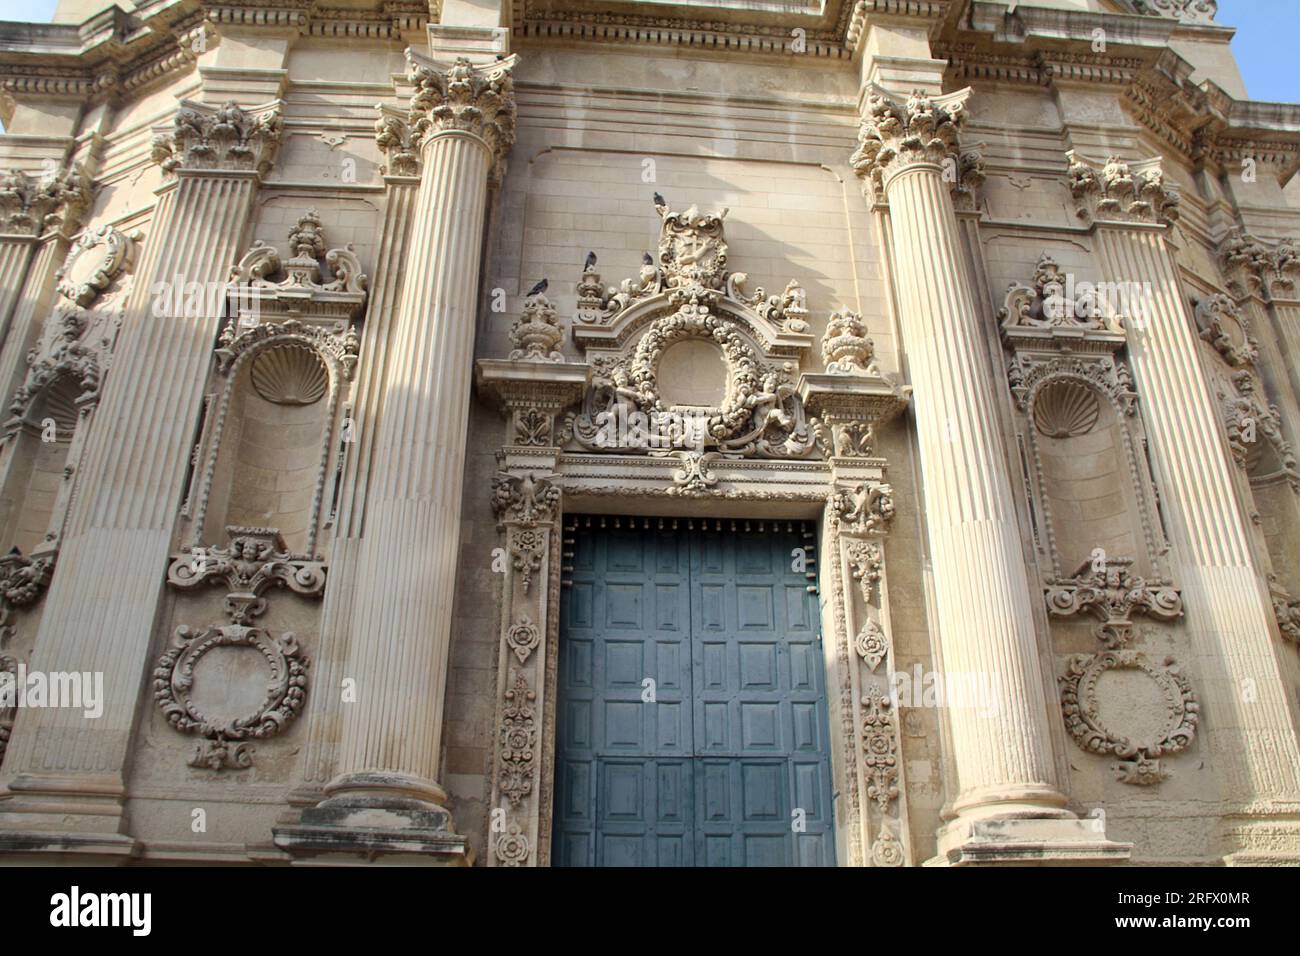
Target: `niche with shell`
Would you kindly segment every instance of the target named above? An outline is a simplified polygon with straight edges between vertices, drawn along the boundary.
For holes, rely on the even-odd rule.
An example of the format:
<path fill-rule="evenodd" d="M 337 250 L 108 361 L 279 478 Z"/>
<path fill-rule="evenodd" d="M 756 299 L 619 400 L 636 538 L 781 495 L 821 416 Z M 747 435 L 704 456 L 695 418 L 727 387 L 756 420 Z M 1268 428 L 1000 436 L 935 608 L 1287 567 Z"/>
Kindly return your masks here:
<path fill-rule="evenodd" d="M 1132 558 L 1134 572 L 1145 577 L 1154 576 L 1157 541 L 1143 491 L 1146 478 L 1144 464 L 1139 457 L 1124 411 L 1098 385 L 1065 372 L 1045 378 L 1030 394 L 1028 405 L 1029 440 L 1036 480 L 1038 501 L 1046 529 L 1046 542 L 1057 576 L 1073 574 L 1100 554 L 1113 558 Z"/>
<path fill-rule="evenodd" d="M 237 337 L 224 351 L 229 357 L 222 386 L 209 408 L 210 429 L 198 491 L 192 546 L 222 543 L 227 526 L 278 529 L 291 554 L 315 560 L 327 485 L 335 470 L 330 464 L 337 441 L 344 370 L 339 358 L 339 337 L 324 329 L 293 322 L 259 326 Z"/>

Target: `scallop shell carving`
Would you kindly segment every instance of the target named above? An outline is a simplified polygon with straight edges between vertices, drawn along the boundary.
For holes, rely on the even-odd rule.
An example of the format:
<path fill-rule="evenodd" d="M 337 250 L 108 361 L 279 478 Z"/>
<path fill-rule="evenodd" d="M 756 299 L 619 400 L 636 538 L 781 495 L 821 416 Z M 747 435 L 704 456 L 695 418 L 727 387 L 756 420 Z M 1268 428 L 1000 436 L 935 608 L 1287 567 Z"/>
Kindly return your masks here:
<path fill-rule="evenodd" d="M 58 376 L 45 393 L 41 419 L 49 418 L 54 420 L 56 428 L 56 439 L 61 442 L 70 440 L 78 422 L 80 411 L 76 403 L 79 392 L 76 380 L 66 376 Z"/>
<path fill-rule="evenodd" d="M 1034 403 L 1034 422 L 1039 432 L 1047 437 L 1062 438 L 1078 436 L 1088 433 L 1097 422 L 1100 415 L 1100 402 L 1094 389 L 1075 382 L 1064 381 L 1049 385 L 1041 391 Z"/>
<path fill-rule="evenodd" d="M 262 398 L 272 403 L 284 405 L 310 405 L 321 399 L 328 386 L 328 371 L 320 358 L 311 348 L 296 344 L 282 344 L 266 349 L 254 359 L 250 373 L 252 385 Z"/>

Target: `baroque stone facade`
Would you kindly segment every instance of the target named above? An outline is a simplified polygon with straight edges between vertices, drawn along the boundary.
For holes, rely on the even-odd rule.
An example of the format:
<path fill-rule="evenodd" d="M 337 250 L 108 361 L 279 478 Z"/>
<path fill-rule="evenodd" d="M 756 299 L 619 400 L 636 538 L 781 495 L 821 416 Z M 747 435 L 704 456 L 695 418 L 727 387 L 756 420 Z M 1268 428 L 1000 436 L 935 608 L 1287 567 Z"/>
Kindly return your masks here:
<path fill-rule="evenodd" d="M 593 527 L 677 542 L 685 532 L 796 535 L 788 606 L 814 593 L 820 694 L 803 729 L 824 727 L 832 856 L 839 866 L 1300 863 L 1300 193 L 1300 106 L 1248 101 L 1212 0 L 831 0 L 799 12 L 719 0 L 668 16 L 637 2 L 142 2 L 131 13 L 63 0 L 53 25 L 0 31 L 0 316 L 0 691 L 0 859 L 90 862 L 391 863 L 538 867 L 560 861 L 561 820 L 580 815 L 558 743 L 583 701 L 572 695 L 579 537 Z M 102 682 L 102 700 L 36 704 L 21 692 L 29 675 Z"/>

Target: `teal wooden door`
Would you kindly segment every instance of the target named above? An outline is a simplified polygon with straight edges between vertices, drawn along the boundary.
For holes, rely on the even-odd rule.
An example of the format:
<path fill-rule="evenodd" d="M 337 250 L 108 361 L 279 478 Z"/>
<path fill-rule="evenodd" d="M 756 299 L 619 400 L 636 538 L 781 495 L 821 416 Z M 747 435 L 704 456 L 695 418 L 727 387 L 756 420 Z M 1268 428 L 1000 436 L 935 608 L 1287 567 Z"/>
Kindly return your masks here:
<path fill-rule="evenodd" d="M 647 866 L 831 865 L 834 861 L 827 723 L 816 600 L 803 573 L 792 568 L 792 551 L 805 544 L 799 523 L 759 524 L 712 520 L 687 524 L 686 519 L 611 519 L 576 519 L 570 582 L 561 599 L 553 859 L 556 865 Z"/>

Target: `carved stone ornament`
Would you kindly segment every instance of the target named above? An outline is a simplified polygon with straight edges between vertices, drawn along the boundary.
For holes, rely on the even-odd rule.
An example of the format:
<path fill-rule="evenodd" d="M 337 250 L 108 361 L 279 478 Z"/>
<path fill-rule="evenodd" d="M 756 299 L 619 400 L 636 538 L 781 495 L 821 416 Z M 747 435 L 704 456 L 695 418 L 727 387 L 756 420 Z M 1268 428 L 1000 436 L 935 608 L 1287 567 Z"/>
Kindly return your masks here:
<path fill-rule="evenodd" d="M 1296 492 L 1300 494 L 1300 466 L 1291 443 L 1284 437 L 1280 412 L 1276 405 L 1266 403 L 1254 374 L 1247 368 L 1232 373 L 1232 392 L 1219 391 L 1221 413 L 1233 460 L 1255 479 L 1269 478 L 1280 472 Z M 1272 451 L 1271 459 L 1265 459 L 1264 452 L 1267 447 Z"/>
<path fill-rule="evenodd" d="M 878 543 L 866 541 L 852 541 L 847 545 L 846 553 L 851 575 L 858 584 L 864 603 L 870 603 L 882 574 L 883 564 L 883 551 Z"/>
<path fill-rule="evenodd" d="M 1044 389 L 1057 389 L 1062 381 L 1074 381 L 1098 390 L 1112 400 L 1119 411 L 1128 416 L 1135 414 L 1137 397 L 1129 369 L 1123 361 L 1110 355 L 1078 355 L 1071 357 L 1047 357 L 1042 354 L 1016 352 L 1009 358 L 1007 366 L 1008 383 L 1020 411 L 1026 411 Z M 1044 434 L 1052 435 L 1052 431 L 1040 428 Z M 1035 419 L 1042 419 L 1036 408 Z"/>
<path fill-rule="evenodd" d="M 951 183 L 961 180 L 962 157 L 959 146 L 959 133 L 966 120 L 965 104 L 970 94 L 970 88 L 938 96 L 931 96 L 919 90 L 904 98 L 871 83 L 866 93 L 866 110 L 858 131 L 859 145 L 850 157 L 850 163 L 859 177 L 863 178 L 876 198 L 883 198 L 885 180 L 898 170 L 917 163 L 927 163 L 943 166 Z M 967 173 L 979 168 L 973 159 L 967 159 Z"/>
<path fill-rule="evenodd" d="M 882 867 L 901 867 L 905 862 L 905 856 L 902 844 L 892 831 L 882 827 L 871 847 L 871 858 L 875 866 Z"/>
<path fill-rule="evenodd" d="M 56 556 L 26 557 L 15 548 L 10 553 L 0 558 L 0 646 L 14 635 L 13 615 L 15 610 L 32 606 L 44 594 L 52 576 Z"/>
<path fill-rule="evenodd" d="M 81 164 L 75 163 L 45 177 L 38 177 L 20 169 L 10 169 L 0 173 L 0 234 L 7 234 L 39 237 L 51 229 L 61 227 L 67 232 L 71 231 L 90 204 L 92 189 L 91 181 Z"/>
<path fill-rule="evenodd" d="M 515 139 L 516 107 L 512 79 L 516 58 L 512 55 L 477 67 L 465 58 L 458 58 L 449 66 L 441 66 L 409 47 L 406 51 L 407 80 L 415 88 L 410 103 L 408 119 L 413 141 L 422 145 L 437 134 L 450 131 L 464 132 L 479 137 L 487 147 L 497 168 L 493 178 L 500 178 L 500 167 Z"/>
<path fill-rule="evenodd" d="M 368 282 L 352 244 L 328 250 L 321 219 L 317 211 L 313 208 L 300 217 L 287 236 L 292 256 L 284 260 L 275 247 L 260 239 L 256 240 L 231 272 L 229 294 L 232 320 L 242 327 L 258 323 L 264 311 L 278 318 L 289 314 L 301 320 L 326 322 L 358 319 L 364 311 Z"/>
<path fill-rule="evenodd" d="M 269 738 L 281 732 L 303 709 L 309 662 L 290 632 L 276 638 L 263 629 L 234 624 L 199 631 L 184 625 L 177 628 L 170 647 L 160 658 L 153 674 L 154 697 L 169 723 L 179 732 L 204 737 L 188 765 L 218 770 L 229 768 L 244 769 L 252 765 L 252 740 Z M 261 653 L 269 670 L 265 699 L 254 711 L 231 718 L 217 720 L 203 713 L 193 699 L 196 667 L 205 655 L 220 647 L 248 647 Z"/>
<path fill-rule="evenodd" d="M 497 835 L 494 852 L 500 865 L 511 867 L 516 867 L 524 865 L 531 855 L 531 845 L 527 836 L 517 824 L 513 824 L 503 832 Z"/>
<path fill-rule="evenodd" d="M 259 324 L 240 333 L 233 318 L 223 327 L 215 354 L 219 372 L 225 376 L 243 355 L 257 349 L 260 355 L 269 348 L 302 348 L 318 356 L 323 355 L 337 363 L 339 372 L 344 379 L 350 380 L 357 365 L 360 341 L 354 326 L 324 328 L 292 319 L 272 324 Z M 271 401 L 277 401 L 271 367 L 263 365 L 258 377 L 262 380 L 258 392 Z M 302 401 L 280 401 L 285 404 L 310 404 Z M 299 374 L 317 374 L 310 371 Z"/>
<path fill-rule="evenodd" d="M 882 815 L 888 814 L 891 802 L 899 796 L 898 777 L 897 730 L 891 698 L 874 686 L 862 699 L 862 738 L 867 784 L 866 797 L 874 802 Z"/>
<path fill-rule="evenodd" d="M 375 108 L 380 112 L 375 124 L 375 142 L 387 160 L 382 170 L 385 174 L 395 176 L 418 177 L 420 173 L 420 162 L 418 145 L 413 138 L 413 132 L 405 113 L 400 113 L 382 103 Z"/>
<path fill-rule="evenodd" d="M 554 519 L 556 507 L 561 497 L 561 489 L 550 481 L 555 475 L 539 475 L 531 473 L 521 476 L 500 472 L 494 477 L 492 502 L 499 529 L 509 522 L 523 528 L 531 528 Z"/>
<path fill-rule="evenodd" d="M 873 360 L 875 342 L 867 336 L 867 327 L 861 316 L 853 311 L 834 311 L 829 318 L 822 340 L 822 355 L 827 374 L 850 375 L 878 375 L 879 371 Z"/>
<path fill-rule="evenodd" d="M 1124 315 L 1116 309 L 1108 287 L 1087 282 L 1076 283 L 1072 274 L 1063 273 L 1055 259 L 1045 252 L 1038 259 L 1031 284 L 1011 283 L 998 316 L 1004 341 L 1013 349 L 1084 349 L 1090 351 L 1116 351 L 1124 342 Z"/>
<path fill-rule="evenodd" d="M 844 529 L 858 534 L 882 532 L 887 528 L 895 513 L 891 486 L 882 482 L 861 483 L 850 489 L 839 488 L 833 492 L 830 499 L 832 510 Z"/>
<path fill-rule="evenodd" d="M 1284 593 L 1280 594 L 1274 593 L 1272 600 L 1276 619 L 1282 636 L 1287 640 L 1300 645 L 1300 601 L 1292 600 Z"/>
<path fill-rule="evenodd" d="M 170 586 L 182 590 L 224 585 L 228 591 L 224 606 L 233 624 L 245 625 L 265 611 L 265 592 L 273 587 L 286 588 L 302 596 L 317 598 L 323 594 L 326 578 L 326 566 L 320 562 L 307 560 L 289 553 L 278 529 L 229 526 L 225 529 L 230 543 L 226 548 L 200 548 L 173 556 L 168 570 L 167 581 Z"/>
<path fill-rule="evenodd" d="M 1295 298 L 1297 294 L 1297 282 L 1300 278 L 1300 248 L 1291 240 L 1284 240 L 1274 245 L 1269 245 L 1234 227 L 1220 242 L 1218 253 L 1220 262 L 1230 292 L 1238 299 L 1257 294 L 1273 298 Z"/>
<path fill-rule="evenodd" d="M 537 741 L 534 707 L 536 696 L 523 672 L 512 669 L 501 720 L 500 735 L 501 772 L 500 789 L 514 810 L 533 792 L 535 772 L 534 754 Z"/>
<path fill-rule="evenodd" d="M 170 129 L 155 134 L 152 144 L 153 159 L 168 174 L 181 170 L 252 171 L 264 176 L 271 167 L 283 136 L 279 100 L 252 110 L 245 110 L 232 100 L 218 107 L 186 100 L 181 103 Z"/>
<path fill-rule="evenodd" d="M 867 664 L 869 670 L 874 673 L 887 654 L 889 649 L 888 638 L 877 622 L 871 619 L 866 619 L 855 640 L 855 649 Z"/>
<path fill-rule="evenodd" d="M 1162 621 L 1175 620 L 1183 615 L 1182 595 L 1169 582 L 1160 580 L 1148 581 L 1131 573 L 1132 560 L 1127 558 L 1110 558 L 1098 569 L 1089 562 L 1082 565 L 1073 577 L 1053 580 L 1046 589 L 1046 602 L 1050 614 L 1057 617 L 1070 617 L 1081 614 L 1090 614 L 1100 622 L 1094 632 L 1107 648 L 1116 648 L 1127 644 L 1132 636 L 1134 615 L 1141 614 Z"/>
<path fill-rule="evenodd" d="M 1199 718 L 1199 704 L 1188 680 L 1172 658 L 1167 658 L 1162 666 L 1154 664 L 1142 653 L 1131 650 L 1107 650 L 1091 655 L 1074 655 L 1069 659 L 1066 674 L 1059 678 L 1062 705 L 1067 730 L 1082 749 L 1095 754 L 1112 754 L 1119 758 L 1113 769 L 1121 782 L 1137 785 L 1154 785 L 1169 777 L 1171 773 L 1162 766 L 1159 758 L 1185 751 L 1193 741 Z M 1164 701 L 1163 728 L 1153 739 L 1133 739 L 1106 724 L 1100 710 L 1097 687 L 1106 671 L 1139 670 L 1156 685 Z"/>
<path fill-rule="evenodd" d="M 1207 24 L 1212 23 L 1217 12 L 1217 0 L 1133 0 L 1133 6 L 1137 13 L 1174 19 L 1182 23 L 1197 24 Z"/>
<path fill-rule="evenodd" d="M 1077 215 L 1086 221 L 1109 221 L 1131 223 L 1172 223 L 1178 219 L 1180 198 L 1176 190 L 1165 184 L 1160 156 L 1131 164 L 1116 156 L 1111 156 L 1104 163 L 1085 157 L 1076 150 L 1067 151 L 1069 185 L 1077 206 Z"/>
<path fill-rule="evenodd" d="M 58 279 L 57 291 L 65 299 L 82 308 L 90 307 L 135 260 L 136 245 L 134 239 L 109 225 L 85 231 L 73 244 L 65 261 L 56 274 Z"/>
<path fill-rule="evenodd" d="M 510 339 L 515 348 L 508 356 L 511 361 L 549 362 L 564 362 L 564 357 L 559 350 L 564 340 L 564 331 L 555 309 L 544 294 L 536 294 L 525 300 L 523 307 L 523 314 L 515 323 L 510 332 Z"/>
<path fill-rule="evenodd" d="M 533 651 L 540 647 L 541 637 L 541 632 L 538 626 L 526 615 L 522 615 L 507 631 L 506 639 L 510 648 L 521 664 L 526 664 Z"/>
<path fill-rule="evenodd" d="M 1250 335 L 1250 322 L 1230 297 L 1221 293 L 1217 293 L 1195 301 L 1194 314 L 1201 338 L 1212 345 L 1229 364 L 1235 366 L 1252 365 L 1259 356 L 1257 341 Z"/>

